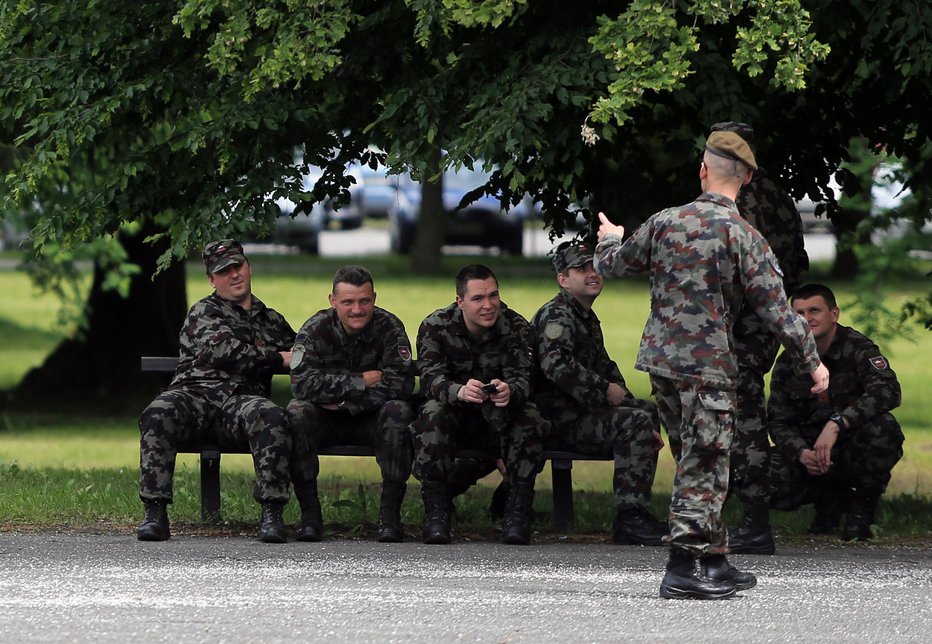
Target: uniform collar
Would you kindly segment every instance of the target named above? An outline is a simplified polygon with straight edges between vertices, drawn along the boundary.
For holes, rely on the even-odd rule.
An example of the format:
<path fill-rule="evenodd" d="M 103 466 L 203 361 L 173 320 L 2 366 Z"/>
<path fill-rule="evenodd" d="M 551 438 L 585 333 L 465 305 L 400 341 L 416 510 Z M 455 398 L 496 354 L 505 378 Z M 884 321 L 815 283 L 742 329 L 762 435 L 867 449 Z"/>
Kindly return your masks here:
<path fill-rule="evenodd" d="M 598 318 L 593 309 L 587 309 L 574 297 L 567 291 L 561 288 L 557 297 L 561 299 L 567 303 L 577 316 L 587 320 L 593 319 L 598 320 Z"/>
<path fill-rule="evenodd" d="M 849 334 L 850 328 L 840 324 L 836 324 L 835 333 L 832 342 L 824 356 L 827 358 L 838 359 L 841 355 L 842 347 Z"/>
<path fill-rule="evenodd" d="M 735 201 L 728 197 L 719 193 L 711 192 L 708 191 L 701 194 L 695 201 L 705 201 L 710 202 L 732 209 L 737 209 Z"/>

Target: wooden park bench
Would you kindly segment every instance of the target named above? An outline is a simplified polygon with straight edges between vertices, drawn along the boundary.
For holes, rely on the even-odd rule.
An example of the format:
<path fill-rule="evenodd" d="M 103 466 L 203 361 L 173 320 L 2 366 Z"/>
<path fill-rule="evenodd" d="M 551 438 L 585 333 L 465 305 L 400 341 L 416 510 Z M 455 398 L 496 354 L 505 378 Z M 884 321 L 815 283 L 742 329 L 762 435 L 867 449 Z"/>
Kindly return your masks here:
<path fill-rule="evenodd" d="M 572 489 L 572 469 L 574 461 L 608 461 L 613 459 L 612 455 L 597 456 L 568 451 L 545 449 L 543 453 L 544 458 L 550 461 L 553 503 L 553 528 L 560 533 L 565 531 L 574 523 L 574 509 Z M 219 520 L 221 507 L 220 484 L 220 463 L 222 453 L 250 453 L 245 449 L 232 449 L 206 444 L 184 445 L 179 451 L 183 453 L 195 453 L 200 455 L 200 487 L 202 520 L 209 523 Z M 372 449 L 366 446 L 352 445 L 337 445 L 321 449 L 319 456 L 375 457 Z M 148 372 L 175 373 L 178 357 L 152 357 L 142 356 L 141 361 L 141 371 Z M 495 459 L 496 455 L 476 450 L 463 450 L 457 451 L 457 458 Z"/>

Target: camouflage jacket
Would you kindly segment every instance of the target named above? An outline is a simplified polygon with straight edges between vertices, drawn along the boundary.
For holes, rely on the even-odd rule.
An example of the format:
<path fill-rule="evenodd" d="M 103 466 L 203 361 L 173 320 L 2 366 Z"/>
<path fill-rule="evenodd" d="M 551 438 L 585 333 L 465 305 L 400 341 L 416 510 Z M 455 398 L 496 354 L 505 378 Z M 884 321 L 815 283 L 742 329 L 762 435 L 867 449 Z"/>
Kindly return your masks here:
<path fill-rule="evenodd" d="M 879 349 L 871 340 L 852 328 L 838 325 L 832 344 L 822 358 L 830 373 L 830 383 L 827 395 L 818 396 L 810 392 L 812 382 L 808 374 L 797 374 L 788 355 L 783 354 L 778 358 L 771 377 L 771 391 L 768 407 L 768 429 L 778 448 L 795 462 L 803 449 L 810 449 L 832 413 L 841 413 L 850 429 L 869 419 L 890 411 L 901 404 L 901 390 L 896 375 Z"/>
<path fill-rule="evenodd" d="M 763 168 L 759 168 L 753 175 L 752 181 L 740 190 L 736 202 L 739 212 L 768 242 L 782 269 L 784 289 L 789 296 L 799 287 L 803 276 L 809 269 L 809 259 L 805 250 L 801 218 L 793 201 L 786 192 L 769 177 Z M 765 374 L 772 366 L 778 346 L 774 336 L 746 302 L 735 324 L 734 334 L 738 343 L 738 362 L 742 367 L 750 366 Z"/>
<path fill-rule="evenodd" d="M 343 403 L 346 410 L 353 414 L 379 408 L 388 400 L 405 399 L 411 395 L 414 383 L 411 345 L 402 322 L 394 314 L 375 306 L 372 320 L 358 334 L 348 335 L 333 308 L 324 309 L 309 318 L 299 330 L 293 351 L 291 369 L 293 398 L 320 403 Z M 383 372 L 381 381 L 372 387 L 365 387 L 362 372 L 378 369 Z"/>
<path fill-rule="evenodd" d="M 790 295 L 800 286 L 802 278 L 809 268 L 809 260 L 805 249 L 801 218 L 791 197 L 769 177 L 763 168 L 759 168 L 753 175 L 751 182 L 740 190 L 736 202 L 740 214 L 766 239 L 778 261 L 783 274 L 783 281 L 786 292 Z"/>
<path fill-rule="evenodd" d="M 196 303 L 189 311 L 180 335 L 179 361 L 170 388 L 195 386 L 213 390 L 221 401 L 234 394 L 248 394 L 269 397 L 272 375 L 284 366 L 279 352 L 290 350 L 296 334 L 282 315 L 270 308 L 254 296 L 250 311 L 222 298 L 215 292 Z"/>
<path fill-rule="evenodd" d="M 553 409 L 564 405 L 567 398 L 583 409 L 591 410 L 608 404 L 606 393 L 609 383 L 615 383 L 627 388 L 619 368 L 606 351 L 599 318 L 594 311 L 585 309 L 572 295 L 562 289 L 557 295 L 538 310 L 531 323 L 536 333 L 536 352 L 534 388 L 535 401 L 546 409 Z"/>
<path fill-rule="evenodd" d="M 620 276 L 650 272 L 651 311 L 643 333 L 635 368 L 660 376 L 718 388 L 735 389 L 738 374 L 732 333 L 736 318 L 746 300 L 807 373 L 813 372 L 819 363 L 815 342 L 804 321 L 797 317 L 787 302 L 776 261 L 765 239 L 738 214 L 734 201 L 722 195 L 705 192 L 692 203 L 655 213 L 624 242 L 618 235 L 607 235 L 596 247 L 594 267 L 603 275 Z"/>
<path fill-rule="evenodd" d="M 455 303 L 431 313 L 420 325 L 416 341 L 422 394 L 446 404 L 467 404 L 457 400 L 458 389 L 471 378 L 487 383 L 494 378 L 507 382 L 511 390 L 509 407 L 518 407 L 529 400 L 532 334 L 529 323 L 519 314 L 502 303 L 499 317 L 495 325 L 478 338 L 472 337 L 465 325 L 461 310 Z"/>

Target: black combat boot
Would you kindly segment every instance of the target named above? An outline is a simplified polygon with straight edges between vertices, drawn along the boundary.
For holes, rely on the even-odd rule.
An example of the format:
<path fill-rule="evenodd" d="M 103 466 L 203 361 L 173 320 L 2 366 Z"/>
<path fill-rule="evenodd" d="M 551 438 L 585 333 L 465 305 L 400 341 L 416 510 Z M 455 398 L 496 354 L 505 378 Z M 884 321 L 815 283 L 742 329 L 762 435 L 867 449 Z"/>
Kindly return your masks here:
<path fill-rule="evenodd" d="M 304 542 L 320 542 L 323 536 L 322 512 L 318 494 L 317 483 L 316 481 L 299 484 L 295 484 L 294 489 L 301 511 L 301 518 L 296 535 L 296 540 Z"/>
<path fill-rule="evenodd" d="M 669 599 L 727 599 L 733 596 L 738 590 L 732 581 L 725 580 L 717 581 L 704 577 L 698 576 L 696 572 L 696 559 L 691 553 L 683 549 L 674 547 L 670 551 L 670 557 L 666 567 L 666 572 L 660 587 L 660 596 Z"/>
<path fill-rule="evenodd" d="M 872 539 L 873 535 L 870 526 L 874 523 L 875 511 L 881 495 L 879 492 L 857 490 L 853 494 L 847 514 L 844 528 L 841 537 L 844 542 L 853 540 L 864 541 Z"/>
<path fill-rule="evenodd" d="M 815 492 L 815 516 L 808 530 L 809 534 L 832 534 L 837 531 L 840 519 L 847 506 L 848 496 L 847 491 L 841 488 L 824 485 L 817 488 Z"/>
<path fill-rule="evenodd" d="M 500 520 L 504 518 L 507 501 L 509 494 L 510 486 L 507 479 L 503 479 L 493 492 L 488 510 L 490 519 L 495 520 Z"/>
<path fill-rule="evenodd" d="M 775 546 L 770 525 L 770 516 L 769 505 L 765 503 L 746 503 L 743 522 L 733 531 L 729 531 L 728 537 L 729 553 L 746 554 L 771 555 L 775 553 Z"/>
<path fill-rule="evenodd" d="M 449 544 L 451 539 L 450 528 L 450 504 L 446 481 L 429 480 L 422 482 L 422 496 L 424 504 L 424 521 L 422 529 L 423 543 L 428 544 Z"/>
<path fill-rule="evenodd" d="M 145 512 L 143 521 L 137 530 L 137 539 L 141 541 L 163 541 L 170 538 L 170 530 L 169 521 L 167 513 L 167 507 L 168 501 L 159 499 L 161 500 L 144 500 Z"/>
<path fill-rule="evenodd" d="M 381 496 L 377 541 L 385 543 L 396 543 L 404 541 L 404 534 L 400 514 L 402 503 L 406 490 L 406 482 L 392 482 L 383 480 Z"/>
<path fill-rule="evenodd" d="M 731 581 L 738 591 L 745 590 L 755 587 L 757 583 L 756 576 L 750 573 L 740 571 L 729 563 L 724 555 L 708 555 L 700 558 L 700 571 L 702 575 L 713 581 L 721 582 L 726 581 Z"/>
<path fill-rule="evenodd" d="M 282 516 L 284 504 L 278 501 L 264 501 L 262 504 L 262 511 L 258 533 L 258 540 L 267 543 L 287 543 L 287 534 L 283 522 Z"/>
<path fill-rule="evenodd" d="M 513 545 L 529 545 L 531 538 L 531 525 L 533 514 L 534 478 L 516 480 L 509 486 L 505 509 L 505 514 L 503 522 L 503 543 Z"/>
<path fill-rule="evenodd" d="M 667 523 L 657 520 L 646 510 L 635 508 L 619 508 L 614 519 L 612 529 L 612 539 L 615 544 L 626 545 L 660 546 L 664 544 L 663 540 L 669 533 L 669 527 Z"/>

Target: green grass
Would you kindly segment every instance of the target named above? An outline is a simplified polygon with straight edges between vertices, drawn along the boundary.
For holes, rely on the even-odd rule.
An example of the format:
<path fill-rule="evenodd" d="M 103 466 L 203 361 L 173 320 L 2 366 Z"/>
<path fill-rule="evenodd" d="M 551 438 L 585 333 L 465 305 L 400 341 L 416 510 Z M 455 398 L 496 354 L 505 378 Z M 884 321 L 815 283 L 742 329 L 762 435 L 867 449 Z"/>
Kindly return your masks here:
<path fill-rule="evenodd" d="M 135 416 L 103 416 L 94 409 L 82 416 L 67 416 L 50 408 L 0 415 L 0 526 L 113 525 L 128 529 L 139 521 L 140 507 L 137 495 L 138 439 Z M 479 261 L 490 265 L 499 275 L 503 300 L 528 318 L 557 291 L 548 259 L 446 257 L 440 278 L 412 275 L 407 258 L 383 257 L 337 260 L 295 256 L 253 257 L 255 294 L 284 314 L 296 330 L 313 312 L 325 307 L 333 273 L 342 263 L 355 262 L 367 266 L 375 276 L 379 304 L 400 316 L 413 340 L 421 320 L 431 311 L 454 301 L 453 276 L 462 264 Z M 882 345 L 902 383 L 904 404 L 896 413 L 907 436 L 904 459 L 895 468 L 891 485 L 880 511 L 880 534 L 906 536 L 932 533 L 932 397 L 928 396 L 928 356 L 932 354 L 932 334 L 917 329 L 915 343 L 901 337 Z M 0 389 L 12 387 L 30 367 L 39 365 L 66 331 L 56 325 L 57 303 L 53 297 L 37 294 L 20 271 L 0 271 L 0 282 L 6 305 L 0 315 Z M 342 533 L 368 533 L 376 516 L 378 471 L 373 459 L 323 458 L 321 490 L 329 529 Z M 648 306 L 646 282 L 637 280 L 609 281 L 596 306 L 605 334 L 606 344 L 636 395 L 649 396 L 648 376 L 632 368 Z M 593 462 L 574 464 L 577 534 L 603 535 L 611 520 L 611 463 Z M 246 455 L 223 456 L 223 512 L 231 530 L 252 530 L 259 510 L 251 497 L 252 463 Z M 176 472 L 176 502 L 171 512 L 174 523 L 194 529 L 199 523 L 197 456 L 181 455 Z M 485 533 L 494 528 L 484 514 L 497 474 L 457 503 L 461 531 Z M 662 453 L 655 487 L 655 511 L 662 514 L 667 504 L 674 467 L 667 451 Z M 802 534 L 810 518 L 808 509 L 795 514 L 776 513 L 777 531 L 789 536 Z M 927 289 L 924 281 L 920 278 L 889 289 L 890 307 Z M 189 267 L 189 300 L 194 301 L 211 291 L 197 262 Z M 548 468 L 540 477 L 536 509 L 543 515 L 550 509 Z M 422 511 L 418 495 L 408 492 L 403 519 L 415 527 Z M 843 305 L 856 292 L 854 284 L 830 282 Z M 288 378 L 278 377 L 275 384 L 276 400 L 288 399 Z M 296 510 L 291 503 L 285 517 L 296 521 Z M 537 524 L 546 534 L 549 524 L 543 517 Z M 725 515 L 735 519 L 733 507 Z"/>

